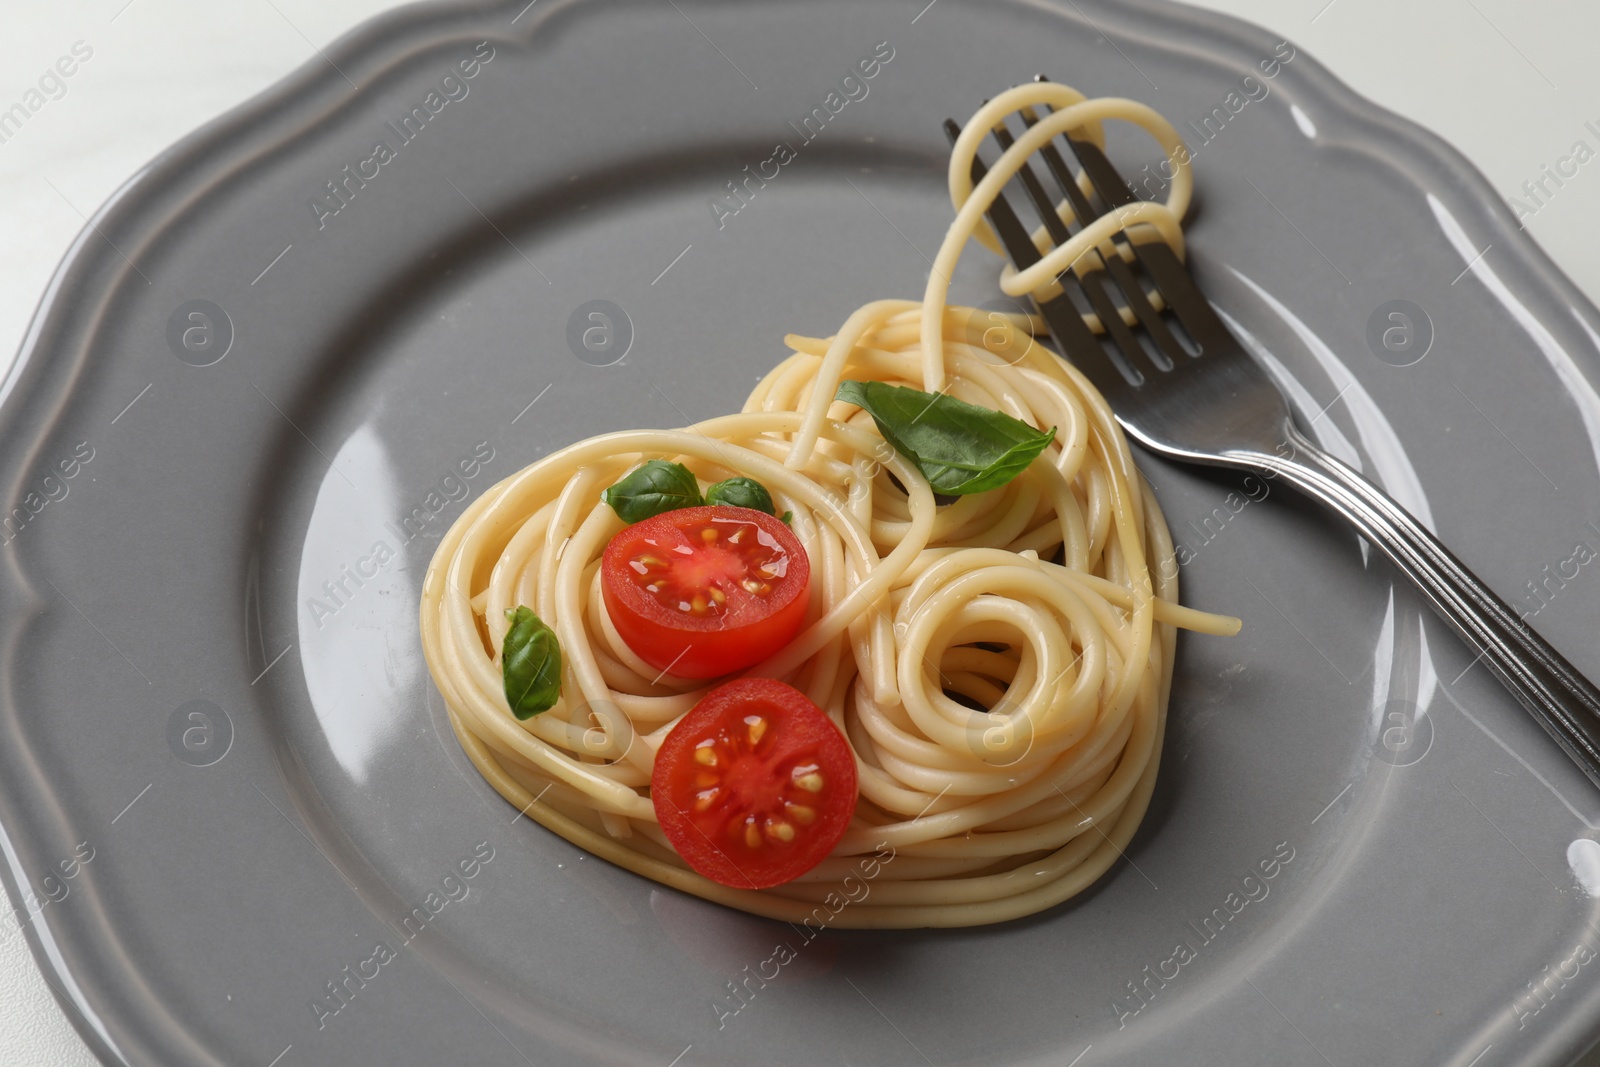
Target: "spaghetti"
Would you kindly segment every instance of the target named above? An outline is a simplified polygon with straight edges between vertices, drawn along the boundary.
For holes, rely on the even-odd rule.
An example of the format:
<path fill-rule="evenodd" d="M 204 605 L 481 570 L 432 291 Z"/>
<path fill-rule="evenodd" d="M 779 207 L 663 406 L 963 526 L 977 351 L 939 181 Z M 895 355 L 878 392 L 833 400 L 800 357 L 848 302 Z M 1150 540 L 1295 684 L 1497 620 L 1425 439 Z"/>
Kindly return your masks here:
<path fill-rule="evenodd" d="M 446 533 L 426 577 L 421 607 L 422 646 L 461 745 L 477 769 L 517 809 L 585 850 L 659 882 L 732 907 L 783 920 L 863 929 L 977 925 L 1027 915 L 1065 900 L 1092 883 L 1119 857 L 1141 821 L 1156 781 L 1177 627 L 1221 635 L 1237 631 L 1237 621 L 1179 606 L 1175 569 L 1150 565 L 1174 554 L 1166 523 L 1107 404 L 1080 373 L 1032 340 L 1019 321 L 946 304 L 947 280 L 969 236 L 995 248 L 981 212 L 1034 150 L 1062 131 L 1103 144 L 1102 121 L 1122 118 L 1148 130 L 1172 159 L 1175 175 L 1166 204 L 1141 204 L 1095 221 L 1033 269 L 1004 275 L 1003 288 L 1016 296 L 1045 288 L 1076 259 L 1119 254 L 1112 235 L 1180 244 L 1191 179 L 1177 132 L 1147 107 L 1041 83 L 1000 94 L 967 124 L 952 153 L 949 183 L 956 216 L 935 260 L 923 301 L 880 300 L 855 311 L 832 338 L 786 337 L 793 353 L 762 379 L 741 411 L 679 430 L 633 430 L 593 437 L 548 456 L 485 491 Z M 829 858 L 794 880 L 762 891 L 733 889 L 695 873 L 666 841 L 647 793 L 657 747 L 709 687 L 652 669 L 619 638 L 602 596 L 599 560 L 623 524 L 599 493 L 652 457 L 682 462 L 703 483 L 740 475 L 760 481 L 791 520 L 811 562 L 809 621 L 794 640 L 747 674 L 786 680 L 822 709 L 846 737 L 858 765 L 859 795 L 854 820 Z M 940 504 L 918 466 L 888 445 L 866 412 L 832 397 L 844 378 L 934 390 L 1058 433 L 1042 454 L 1005 486 Z M 550 710 L 521 722 L 508 709 L 499 662 L 511 610 L 524 604 L 550 623 L 563 651 L 560 698 Z M 1053 109 L 1005 152 L 975 188 L 969 173 L 978 142 L 1008 114 L 1047 105 Z M 873 857 L 871 887 L 862 893 L 863 857 Z"/>

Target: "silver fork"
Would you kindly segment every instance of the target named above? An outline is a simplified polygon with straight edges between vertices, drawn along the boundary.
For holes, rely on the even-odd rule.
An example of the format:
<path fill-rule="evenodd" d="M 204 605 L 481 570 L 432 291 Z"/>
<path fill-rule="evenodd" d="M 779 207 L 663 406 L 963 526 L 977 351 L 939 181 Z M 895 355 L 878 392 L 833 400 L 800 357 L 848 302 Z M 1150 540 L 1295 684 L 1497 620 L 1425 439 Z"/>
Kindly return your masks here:
<path fill-rule="evenodd" d="M 1283 394 L 1218 317 L 1176 254 L 1163 242 L 1134 243 L 1118 236 L 1118 247 L 1132 247 L 1137 266 L 1164 301 L 1165 312 L 1152 305 L 1131 266 L 1115 255 L 1080 275 L 1069 269 L 1061 275 L 1062 293 L 1036 305 L 1061 349 L 1106 397 L 1128 435 L 1155 453 L 1180 461 L 1274 473 L 1347 520 L 1417 585 L 1440 617 L 1452 626 L 1590 779 L 1600 787 L 1600 692 L 1412 515 L 1356 471 L 1318 447 L 1298 428 Z M 1054 140 L 1036 154 L 1078 220 L 1089 220 L 1136 201 L 1126 183 L 1095 144 L 1062 136 L 1098 196 L 1098 207 L 1080 188 Z M 1017 270 L 1025 269 L 1042 258 L 1021 221 L 1002 195 L 986 214 Z M 1029 160 L 1017 177 L 1056 246 L 1072 235 Z M 1091 332 L 1068 293 L 1075 286 L 1106 327 L 1110 350 Z M 1168 325 L 1171 316 L 1199 349 L 1193 355 Z M 991 132 L 1003 151 L 1014 139 L 1002 125 Z M 1123 322 L 1118 297 L 1137 320 L 1132 328 Z M 987 169 L 975 159 L 972 179 L 980 181 Z M 960 127 L 946 119 L 945 129 L 953 142 Z"/>

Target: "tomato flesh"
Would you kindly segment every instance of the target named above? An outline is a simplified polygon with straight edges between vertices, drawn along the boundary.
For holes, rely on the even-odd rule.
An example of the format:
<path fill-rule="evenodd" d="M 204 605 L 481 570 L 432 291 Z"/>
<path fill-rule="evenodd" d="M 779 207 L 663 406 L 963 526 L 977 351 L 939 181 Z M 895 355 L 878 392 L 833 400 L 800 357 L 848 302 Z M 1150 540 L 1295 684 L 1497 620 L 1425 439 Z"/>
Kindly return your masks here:
<path fill-rule="evenodd" d="M 627 646 L 653 668 L 683 679 L 714 678 L 759 663 L 787 644 L 804 624 L 811 566 L 803 547 L 786 524 L 763 512 L 723 504 L 668 511 L 623 529 L 608 545 L 602 563 L 602 591 L 610 619 Z"/>
<path fill-rule="evenodd" d="M 744 889 L 765 888 L 787 882 L 813 868 L 832 851 L 849 826 L 856 806 L 858 783 L 854 754 L 834 722 L 801 692 L 778 680 L 750 678 L 731 681 L 710 691 L 668 734 L 656 756 L 651 782 L 653 806 L 668 841 L 694 870 L 721 884 Z"/>

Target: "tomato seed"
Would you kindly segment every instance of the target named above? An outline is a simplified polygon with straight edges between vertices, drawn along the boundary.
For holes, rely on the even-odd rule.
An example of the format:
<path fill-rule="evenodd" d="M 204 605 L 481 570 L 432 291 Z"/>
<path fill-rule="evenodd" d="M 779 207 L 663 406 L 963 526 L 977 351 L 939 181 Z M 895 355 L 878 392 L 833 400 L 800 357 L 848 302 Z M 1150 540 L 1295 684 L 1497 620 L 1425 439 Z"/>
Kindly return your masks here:
<path fill-rule="evenodd" d="M 767 730 L 767 722 L 759 716 L 747 716 L 745 720 L 749 742 L 753 746 L 757 745 Z"/>

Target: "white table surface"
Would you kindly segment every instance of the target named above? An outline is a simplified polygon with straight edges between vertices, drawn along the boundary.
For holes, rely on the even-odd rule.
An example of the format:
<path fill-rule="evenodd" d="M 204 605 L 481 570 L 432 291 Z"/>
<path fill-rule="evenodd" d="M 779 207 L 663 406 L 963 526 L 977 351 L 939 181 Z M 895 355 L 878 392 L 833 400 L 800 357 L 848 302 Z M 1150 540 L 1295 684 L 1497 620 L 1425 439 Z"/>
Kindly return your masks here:
<path fill-rule="evenodd" d="M 0 150 L 0 376 L 9 365 L 49 275 L 85 219 L 128 175 L 175 139 L 279 79 L 356 23 L 394 4 L 381 0 L 0 0 L 0 110 L 10 105 L 76 44 L 93 54 Z M 1199 5 L 1252 20 L 1295 42 L 1359 92 L 1439 133 L 1473 160 L 1503 196 L 1527 199 L 1521 188 L 1583 139 L 1600 148 L 1583 124 L 1600 121 L 1600 68 L 1591 55 L 1600 37 L 1600 5 L 1592 0 L 1198 0 Z M 20 936 L 0 937 L 0 1066 L 91 1067 L 96 1063 L 55 1001 Z M 1590 297 L 1600 303 L 1600 165 L 1583 169 L 1525 221 L 1527 229 Z M 1582 1067 L 1600 1067 L 1600 1055 L 1590 1053 Z"/>

